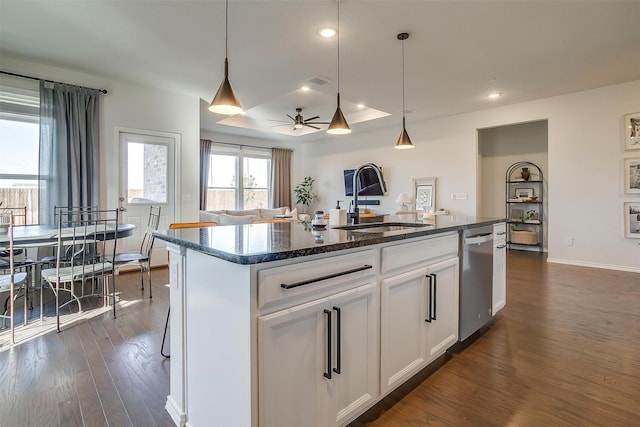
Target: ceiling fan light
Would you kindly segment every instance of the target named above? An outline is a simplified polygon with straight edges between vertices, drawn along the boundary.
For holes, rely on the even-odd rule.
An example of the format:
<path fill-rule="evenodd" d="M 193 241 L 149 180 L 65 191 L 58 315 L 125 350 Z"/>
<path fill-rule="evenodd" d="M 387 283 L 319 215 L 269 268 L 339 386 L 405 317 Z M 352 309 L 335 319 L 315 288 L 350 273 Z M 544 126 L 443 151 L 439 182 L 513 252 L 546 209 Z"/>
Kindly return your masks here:
<path fill-rule="evenodd" d="M 303 125 L 299 123 L 295 123 L 297 124 L 294 124 L 294 129 L 299 129 L 303 128 Z"/>
<path fill-rule="evenodd" d="M 209 107 L 209 110 L 214 113 L 228 115 L 233 115 L 241 113 L 243 110 L 232 86 L 228 78 L 228 59 L 225 57 L 225 77 Z"/>

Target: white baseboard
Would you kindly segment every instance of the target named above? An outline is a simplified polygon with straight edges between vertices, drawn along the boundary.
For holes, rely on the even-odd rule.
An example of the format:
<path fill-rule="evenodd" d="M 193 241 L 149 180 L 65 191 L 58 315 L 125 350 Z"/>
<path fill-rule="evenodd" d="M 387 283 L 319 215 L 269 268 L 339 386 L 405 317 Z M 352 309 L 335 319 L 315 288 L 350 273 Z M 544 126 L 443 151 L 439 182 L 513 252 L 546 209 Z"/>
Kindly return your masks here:
<path fill-rule="evenodd" d="M 580 261 L 570 260 L 555 258 L 547 258 L 547 263 L 553 263 L 571 265 L 584 267 L 604 269 L 612 270 L 629 272 L 640 273 L 640 267 L 632 267 L 617 265 L 594 263 L 584 262 Z"/>
<path fill-rule="evenodd" d="M 165 405 L 165 409 L 169 414 L 174 422 L 178 427 L 182 427 L 186 425 L 186 413 L 182 412 L 177 404 L 170 395 L 167 396 L 167 400 Z"/>

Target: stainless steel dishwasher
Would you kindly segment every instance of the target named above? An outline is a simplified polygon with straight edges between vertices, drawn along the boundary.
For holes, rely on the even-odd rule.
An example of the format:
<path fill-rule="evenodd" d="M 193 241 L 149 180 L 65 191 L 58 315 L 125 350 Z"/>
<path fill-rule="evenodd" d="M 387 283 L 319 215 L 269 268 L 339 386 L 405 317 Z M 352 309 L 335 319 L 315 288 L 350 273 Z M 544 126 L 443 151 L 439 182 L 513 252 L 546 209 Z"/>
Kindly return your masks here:
<path fill-rule="evenodd" d="M 463 230 L 460 243 L 462 249 L 460 295 L 459 324 L 459 340 L 461 341 L 467 338 L 492 319 L 492 293 L 493 271 L 493 226 L 482 226 Z"/>

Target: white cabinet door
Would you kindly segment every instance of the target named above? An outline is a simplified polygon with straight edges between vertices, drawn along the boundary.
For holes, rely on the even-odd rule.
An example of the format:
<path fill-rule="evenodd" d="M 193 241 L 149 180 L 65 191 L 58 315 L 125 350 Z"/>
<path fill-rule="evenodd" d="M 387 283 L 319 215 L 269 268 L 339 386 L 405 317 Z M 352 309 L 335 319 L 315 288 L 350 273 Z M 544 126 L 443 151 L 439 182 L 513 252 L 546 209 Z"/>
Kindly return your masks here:
<path fill-rule="evenodd" d="M 506 302 L 506 243 L 502 242 L 494 245 L 493 264 L 493 283 L 492 306 L 492 315 L 494 315 L 505 306 Z"/>
<path fill-rule="evenodd" d="M 445 261 L 430 265 L 428 269 L 427 287 L 429 288 L 429 295 L 428 302 L 432 303 L 431 311 L 431 321 L 427 323 L 427 354 L 428 362 L 443 354 L 446 350 L 458 340 L 458 329 L 459 319 L 458 315 L 459 285 L 459 265 L 458 258 L 453 258 Z"/>
<path fill-rule="evenodd" d="M 324 311 L 329 306 L 327 298 L 318 300 L 258 318 L 258 372 L 259 426 L 264 427 L 326 426 L 328 415 L 326 409 L 327 384 L 323 375 L 326 371 L 327 361 L 328 316 Z"/>
<path fill-rule="evenodd" d="M 329 298 L 333 315 L 332 328 L 333 344 L 332 377 L 329 383 L 330 398 L 327 400 L 334 406 L 328 411 L 334 418 L 330 425 L 345 425 L 372 404 L 379 395 L 378 321 L 378 308 L 377 288 L 374 282 Z"/>
<path fill-rule="evenodd" d="M 427 362 L 426 328 L 428 313 L 428 304 L 427 281 L 428 269 L 427 266 L 381 280 L 381 356 L 380 365 L 381 391 L 384 395 L 390 390 L 401 384 L 422 368 Z"/>
<path fill-rule="evenodd" d="M 371 404 L 378 396 L 377 320 L 375 282 L 328 297 L 263 316 L 258 318 L 259 426 L 264 427 L 332 426 L 345 424 Z"/>

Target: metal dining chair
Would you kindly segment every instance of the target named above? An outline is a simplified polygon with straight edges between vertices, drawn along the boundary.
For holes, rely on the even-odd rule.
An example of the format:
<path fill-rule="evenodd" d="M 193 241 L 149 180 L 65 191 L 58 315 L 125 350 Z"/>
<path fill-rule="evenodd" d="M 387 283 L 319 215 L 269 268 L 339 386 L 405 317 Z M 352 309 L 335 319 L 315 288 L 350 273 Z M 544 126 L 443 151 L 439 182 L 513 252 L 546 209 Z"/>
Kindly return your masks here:
<path fill-rule="evenodd" d="M 4 274 L 0 275 L 0 294 L 7 294 L 4 304 L 4 310 L 0 317 L 2 320 L 2 329 L 6 326 L 7 319 L 9 322 L 11 344 L 15 344 L 15 329 L 14 306 L 15 301 L 19 295 L 20 290 L 24 290 L 27 284 L 27 274 L 24 272 L 16 272 L 14 267 L 14 251 L 13 228 L 14 222 L 13 216 L 11 214 L 7 231 L 8 237 L 8 241 L 5 248 L 8 252 L 8 274 Z M 25 296 L 25 306 L 24 323 L 27 319 L 26 296 Z"/>
<path fill-rule="evenodd" d="M 215 222 L 189 222 L 187 223 L 173 223 L 168 226 L 170 230 L 180 229 L 199 228 L 209 227 L 219 225 Z M 170 305 L 168 309 L 164 330 L 163 338 L 160 351 L 161 355 L 166 358 L 170 358 L 170 354 L 168 353 L 165 354 L 164 350 L 169 321 L 170 315 Z"/>
<path fill-rule="evenodd" d="M 141 272 L 141 290 L 144 290 L 144 273 L 146 272 L 148 276 L 149 292 L 149 298 L 152 298 L 151 265 L 151 254 L 155 238 L 152 233 L 157 230 L 159 224 L 161 208 L 158 206 L 150 206 L 150 210 L 146 228 L 141 244 L 139 252 L 126 252 L 116 254 L 115 259 L 116 270 L 126 267 L 131 266 L 139 267 Z"/>
<path fill-rule="evenodd" d="M 113 238 L 118 235 L 118 209 L 112 210 L 93 210 L 61 211 L 58 220 L 58 227 L 55 268 L 43 269 L 41 273 L 42 279 L 48 284 L 55 296 L 56 308 L 56 328 L 60 332 L 60 310 L 76 302 L 78 307 L 78 313 L 82 312 L 82 306 L 81 299 L 89 296 L 102 295 L 106 307 L 111 299 L 113 306 L 113 315 L 116 316 L 116 300 L 114 270 L 117 239 Z M 61 302 L 61 295 L 64 291 L 69 294 L 69 300 Z M 88 281 L 91 285 L 91 293 L 85 290 Z M 113 240 L 113 247 L 110 247 L 110 240 Z"/>

